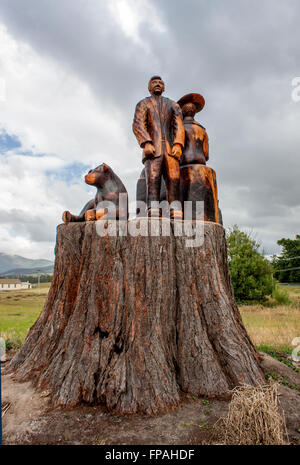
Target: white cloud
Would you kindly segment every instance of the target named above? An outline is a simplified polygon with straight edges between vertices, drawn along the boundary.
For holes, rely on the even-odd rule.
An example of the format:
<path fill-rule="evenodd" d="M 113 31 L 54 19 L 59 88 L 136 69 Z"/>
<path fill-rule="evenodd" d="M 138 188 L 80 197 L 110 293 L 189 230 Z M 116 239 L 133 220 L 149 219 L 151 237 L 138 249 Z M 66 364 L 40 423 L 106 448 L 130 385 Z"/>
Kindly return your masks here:
<path fill-rule="evenodd" d="M 98 163 L 107 158 L 107 154 L 114 152 L 116 156 L 115 165 L 120 162 L 121 153 L 126 147 L 127 137 L 123 130 L 118 117 L 118 109 L 112 106 L 108 109 L 101 103 L 100 99 L 91 92 L 89 86 L 68 69 L 47 57 L 40 56 L 28 45 L 20 41 L 15 40 L 8 32 L 4 25 L 0 25 L 0 77 L 5 81 L 6 95 L 5 101 L 0 103 L 0 124 L 7 132 L 18 136 L 21 141 L 24 150 L 30 150 L 36 153 L 52 153 L 61 158 L 68 161 L 83 161 L 88 164 Z M 118 138 L 114 137 L 117 132 Z"/>
<path fill-rule="evenodd" d="M 141 30 L 145 24 L 152 30 L 162 33 L 166 31 L 166 29 L 154 5 L 145 0 L 110 0 L 109 5 L 109 9 L 114 19 L 124 32 L 127 35 L 136 42 L 144 46 L 148 51 L 149 49 L 147 43 L 142 39 Z"/>
<path fill-rule="evenodd" d="M 13 38 L 8 32 L 4 25 L 0 25 L 0 77 L 5 82 L 6 92 L 5 100 L 0 103 L 0 128 L 8 133 L 18 137 L 21 143 L 21 148 L 9 151 L 0 157 L 0 172 L 1 182 L 0 201 L 2 216 L 0 227 L 1 251 L 20 254 L 28 257 L 53 258 L 56 225 L 61 222 L 61 214 L 67 208 L 75 213 L 79 212 L 87 200 L 95 195 L 95 189 L 87 189 L 82 178 L 58 180 L 54 174 L 50 175 L 48 171 L 58 173 L 64 168 L 67 174 L 68 166 L 76 161 L 92 167 L 104 161 L 108 162 L 119 173 L 126 157 L 128 164 L 123 172 L 130 173 L 137 153 L 129 150 L 127 139 L 118 118 L 118 109 L 111 106 L 108 111 L 98 98 L 92 93 L 88 85 L 71 72 L 47 57 L 40 56 L 28 45 Z M 48 229 L 47 235 L 43 234 L 42 228 Z M 12 209 L 16 214 L 15 219 L 10 213 Z"/>
<path fill-rule="evenodd" d="M 57 224 L 61 222 L 62 212 L 66 209 L 73 210 L 75 214 L 93 194 L 91 188 L 88 192 L 81 180 L 70 180 L 70 184 L 52 175 L 47 175 L 48 170 L 55 171 L 67 166 L 66 162 L 56 157 L 47 156 L 43 157 L 36 157 L 19 155 L 11 151 L 7 155 L 0 157 L 0 176 L 1 180 L 0 203 L 0 229 L 1 251 L 6 253 L 19 254 L 31 258 L 53 258 L 53 250 Z"/>

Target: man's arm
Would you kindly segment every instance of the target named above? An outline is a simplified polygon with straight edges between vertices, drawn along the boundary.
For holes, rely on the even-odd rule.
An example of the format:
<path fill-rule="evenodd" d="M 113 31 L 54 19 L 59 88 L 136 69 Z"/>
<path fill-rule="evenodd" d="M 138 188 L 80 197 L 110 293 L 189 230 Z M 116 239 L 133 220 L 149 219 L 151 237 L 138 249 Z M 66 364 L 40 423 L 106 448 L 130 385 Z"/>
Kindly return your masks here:
<path fill-rule="evenodd" d="M 145 144 L 148 143 L 152 143 L 152 140 L 147 127 L 147 108 L 144 101 L 140 101 L 136 106 L 133 123 L 132 128 L 138 142 L 141 147 L 144 148 Z"/>
<path fill-rule="evenodd" d="M 203 152 L 205 156 L 207 162 L 209 159 L 209 139 L 207 134 L 205 130 L 204 131 L 203 148 Z"/>
<path fill-rule="evenodd" d="M 183 119 L 181 110 L 180 106 L 176 103 L 173 104 L 174 122 L 174 128 L 173 141 L 172 154 L 175 158 L 180 159 L 182 152 L 183 147 L 184 149 L 185 137 L 185 129 L 183 123 Z"/>

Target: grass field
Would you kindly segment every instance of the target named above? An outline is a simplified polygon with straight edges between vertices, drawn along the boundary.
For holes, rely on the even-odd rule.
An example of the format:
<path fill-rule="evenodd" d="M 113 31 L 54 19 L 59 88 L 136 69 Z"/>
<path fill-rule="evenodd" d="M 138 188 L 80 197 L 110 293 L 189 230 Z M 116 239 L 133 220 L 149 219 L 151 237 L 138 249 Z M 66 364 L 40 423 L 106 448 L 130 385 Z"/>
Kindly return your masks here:
<path fill-rule="evenodd" d="M 240 309 L 243 321 L 252 340 L 257 347 L 262 351 L 265 347 L 272 348 L 281 352 L 289 352 L 293 349 L 291 344 L 293 339 L 300 336 L 300 287 L 284 287 L 289 293 L 291 301 L 291 305 L 281 305 L 272 307 L 268 307 L 260 305 L 254 305 L 240 306 Z M 41 285 L 40 291 L 36 289 L 17 291 L 8 291 L 0 293 L 0 336 L 6 340 L 7 345 L 7 349 L 15 349 L 20 346 L 23 342 L 29 329 L 36 320 L 42 309 L 50 286 L 49 282 Z"/>
<path fill-rule="evenodd" d="M 288 292 L 290 300 L 290 305 L 278 305 L 270 307 L 259 305 L 249 305 L 239 306 L 243 321 L 252 340 L 257 347 L 262 350 L 267 346 L 275 349 L 280 352 L 291 352 L 293 349 L 292 343 L 293 339 L 300 336 L 300 287 L 284 286 L 285 287 L 278 286 Z"/>
<path fill-rule="evenodd" d="M 0 292 L 0 337 L 5 338 L 7 349 L 15 349 L 23 343 L 27 333 L 30 328 L 36 320 L 42 309 L 51 283 L 42 283 L 40 289 L 35 288 L 28 290 L 6 291 Z"/>
<path fill-rule="evenodd" d="M 288 306 L 280 306 L 272 308 L 268 308 L 257 305 L 255 306 L 244 306 L 240 307 L 241 314 L 249 335 L 253 342 L 258 348 L 262 349 L 262 346 L 270 346 L 281 352 L 290 352 L 292 349 L 292 344 L 293 339 L 300 336 L 300 309 Z"/>

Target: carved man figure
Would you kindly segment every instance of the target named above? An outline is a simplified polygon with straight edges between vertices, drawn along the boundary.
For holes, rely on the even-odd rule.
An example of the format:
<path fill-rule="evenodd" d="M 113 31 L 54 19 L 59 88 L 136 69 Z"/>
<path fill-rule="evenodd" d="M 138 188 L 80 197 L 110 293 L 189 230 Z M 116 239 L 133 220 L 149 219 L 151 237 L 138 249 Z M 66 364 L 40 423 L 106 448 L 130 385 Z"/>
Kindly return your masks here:
<path fill-rule="evenodd" d="M 161 96 L 165 88 L 164 83 L 160 76 L 154 76 L 149 81 L 148 88 L 151 96 L 144 99 L 137 104 L 134 117 L 133 126 L 133 131 L 139 144 L 143 149 L 143 162 L 145 166 L 145 172 L 147 191 L 147 196 L 148 216 L 160 216 L 161 213 L 159 209 L 151 208 L 151 202 L 159 202 L 160 196 L 161 179 L 163 175 L 166 184 L 168 201 L 173 204 L 173 209 L 171 205 L 171 218 L 182 218 L 182 209 L 180 201 L 179 185 L 180 183 L 180 173 L 179 162 L 184 145 L 185 137 L 185 133 L 180 106 L 176 102 Z"/>

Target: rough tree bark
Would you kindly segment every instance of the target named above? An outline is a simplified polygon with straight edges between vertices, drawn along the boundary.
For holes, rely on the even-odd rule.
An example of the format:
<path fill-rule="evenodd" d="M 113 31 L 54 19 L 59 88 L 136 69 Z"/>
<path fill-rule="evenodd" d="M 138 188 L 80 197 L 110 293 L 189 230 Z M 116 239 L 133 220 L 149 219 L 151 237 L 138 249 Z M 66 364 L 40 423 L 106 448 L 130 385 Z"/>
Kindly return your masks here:
<path fill-rule="evenodd" d="M 174 408 L 180 403 L 180 390 L 197 396 L 225 397 L 230 389 L 241 383 L 256 385 L 264 382 L 257 354 L 244 328 L 234 297 L 229 274 L 224 230 L 222 226 L 214 223 L 204 223 L 204 246 L 195 248 L 186 248 L 186 237 L 175 237 L 172 230 L 170 237 L 99 237 L 93 222 L 63 224 L 58 227 L 54 276 L 46 303 L 40 317 L 31 329 L 23 346 L 7 368 L 18 381 L 32 380 L 38 388 L 51 390 L 53 404 L 58 405 L 75 405 L 81 402 L 104 403 L 111 410 L 119 414 L 140 412 L 154 414 Z"/>

